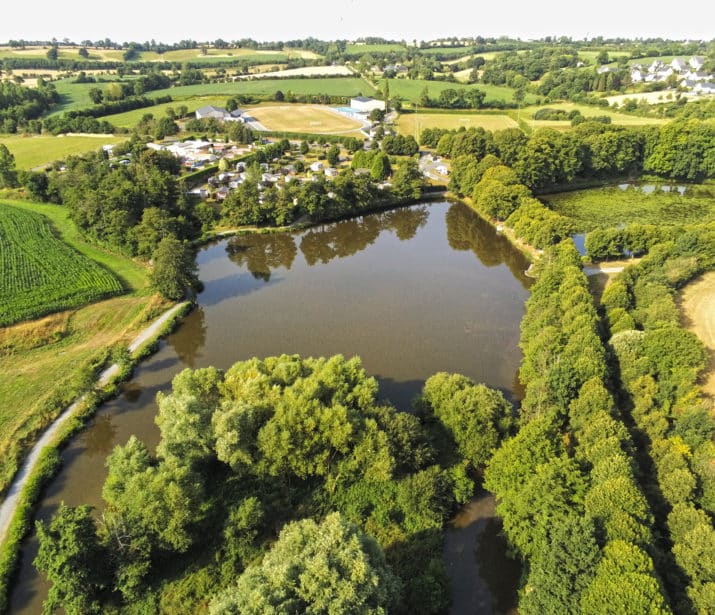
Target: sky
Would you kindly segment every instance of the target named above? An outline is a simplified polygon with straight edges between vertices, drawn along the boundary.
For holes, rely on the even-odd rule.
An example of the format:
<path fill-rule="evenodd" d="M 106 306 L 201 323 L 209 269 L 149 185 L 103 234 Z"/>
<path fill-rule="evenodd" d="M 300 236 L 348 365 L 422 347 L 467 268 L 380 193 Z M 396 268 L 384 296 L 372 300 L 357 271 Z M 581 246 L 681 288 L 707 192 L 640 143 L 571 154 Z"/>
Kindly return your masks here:
<path fill-rule="evenodd" d="M 258 40 L 285 40 L 309 37 L 328 40 L 376 36 L 397 40 L 430 40 L 445 36 L 507 36 L 527 39 L 562 35 L 580 39 L 598 36 L 636 38 L 659 37 L 677 39 L 715 39 L 715 0 L 692 0 L 680 9 L 672 0 L 601 0 L 594 2 L 567 0 L 461 0 L 278 0 L 238 2 L 227 0 L 211 1 L 165 0 L 41 0 L 37 2 L 10 0 L 4 4 L 0 16 L 0 43 L 11 39 L 44 40 L 68 38 L 75 42 L 108 38 L 118 42 L 155 40 L 170 43 L 185 39 L 204 41 L 250 38 Z"/>

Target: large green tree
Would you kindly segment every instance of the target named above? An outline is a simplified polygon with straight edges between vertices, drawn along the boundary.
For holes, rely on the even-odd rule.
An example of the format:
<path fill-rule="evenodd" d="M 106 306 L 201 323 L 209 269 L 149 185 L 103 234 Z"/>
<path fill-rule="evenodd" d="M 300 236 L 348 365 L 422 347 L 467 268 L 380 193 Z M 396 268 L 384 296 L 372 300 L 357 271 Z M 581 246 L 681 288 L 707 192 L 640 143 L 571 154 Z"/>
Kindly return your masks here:
<path fill-rule="evenodd" d="M 161 240 L 153 257 L 154 265 L 150 278 L 152 286 L 164 297 L 171 300 L 178 300 L 184 297 L 189 290 L 197 288 L 198 280 L 194 251 L 187 242 L 183 242 L 170 235 Z"/>
<path fill-rule="evenodd" d="M 235 585 L 212 600 L 209 611 L 211 615 L 237 614 L 294 613 L 331 614 L 343 613 L 384 614 L 395 606 L 399 593 L 399 581 L 387 565 L 381 549 L 374 540 L 334 513 L 319 524 L 310 519 L 291 523 L 284 528 L 278 540 L 259 566 L 250 566 L 239 578 Z"/>

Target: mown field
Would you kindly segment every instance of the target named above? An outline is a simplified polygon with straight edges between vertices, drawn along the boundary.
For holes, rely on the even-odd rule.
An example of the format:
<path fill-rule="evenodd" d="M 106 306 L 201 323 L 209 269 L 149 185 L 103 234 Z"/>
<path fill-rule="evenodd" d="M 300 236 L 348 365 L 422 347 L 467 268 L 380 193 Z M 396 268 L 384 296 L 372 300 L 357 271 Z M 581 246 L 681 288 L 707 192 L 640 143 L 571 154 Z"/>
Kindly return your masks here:
<path fill-rule="evenodd" d="M 485 84 L 469 85 L 439 81 L 400 79 L 389 79 L 390 96 L 399 96 L 408 101 L 414 103 L 418 102 L 423 91 L 427 87 L 430 98 L 437 98 L 444 89 L 457 89 L 462 88 L 471 89 L 476 88 L 486 93 L 486 104 L 499 100 L 510 103 L 513 101 L 513 89 L 508 87 Z M 527 93 L 526 103 L 532 103 L 536 101 L 536 96 Z M 383 87 L 381 81 L 379 87 Z"/>
<path fill-rule="evenodd" d="M 127 140 L 127 135 L 67 135 L 63 136 L 43 135 L 13 135 L 9 136 L 0 136 L 0 142 L 6 145 L 15 158 L 17 169 L 31 169 L 50 164 L 55 161 L 65 159 L 68 155 L 79 154 L 98 149 L 105 144 L 115 144 Z"/>
<path fill-rule="evenodd" d="M 281 132 L 300 132 L 320 134 L 332 134 L 349 132 L 358 130 L 361 126 L 360 122 L 341 115 L 323 106 L 317 105 L 278 105 L 274 106 L 262 106 L 246 108 L 249 114 L 269 130 Z"/>
<path fill-rule="evenodd" d="M 397 124 L 399 131 L 406 135 L 413 135 L 417 140 L 422 130 L 429 128 L 457 129 L 461 127 L 481 127 L 487 130 L 494 131 L 509 128 L 518 128 L 518 123 L 505 114 L 467 113 L 462 114 L 456 113 L 411 113 L 400 115 Z"/>
<path fill-rule="evenodd" d="M 95 48 L 88 48 L 89 57 L 85 58 L 79 55 L 79 47 L 58 46 L 58 59 L 65 60 L 70 60 L 78 62 L 99 61 L 123 61 L 123 51 L 119 50 Z M 3 45 L 0 49 L 0 59 L 11 58 L 32 58 L 45 59 L 50 46 L 29 46 L 24 49 L 12 48 Z"/>
<path fill-rule="evenodd" d="M 55 235 L 47 218 L 39 214 L 0 203 L 0 326 L 43 316 L 49 313 L 87 304 L 122 292 L 123 284 L 106 269 L 86 256 L 74 250 Z"/>
<path fill-rule="evenodd" d="M 555 194 L 539 196 L 552 209 L 563 215 L 573 218 L 582 232 L 596 228 L 615 227 L 631 223 L 654 224 L 673 224 L 702 223 L 715 220 L 715 186 L 688 186 L 683 196 L 673 189 L 666 192 L 659 185 L 651 192 L 646 192 L 641 188 L 631 186 L 598 188 Z"/>
<path fill-rule="evenodd" d="M 400 44 L 360 44 L 348 43 L 346 46 L 346 53 L 351 55 L 358 54 L 363 54 L 397 52 L 402 52 L 406 50 L 406 47 Z"/>

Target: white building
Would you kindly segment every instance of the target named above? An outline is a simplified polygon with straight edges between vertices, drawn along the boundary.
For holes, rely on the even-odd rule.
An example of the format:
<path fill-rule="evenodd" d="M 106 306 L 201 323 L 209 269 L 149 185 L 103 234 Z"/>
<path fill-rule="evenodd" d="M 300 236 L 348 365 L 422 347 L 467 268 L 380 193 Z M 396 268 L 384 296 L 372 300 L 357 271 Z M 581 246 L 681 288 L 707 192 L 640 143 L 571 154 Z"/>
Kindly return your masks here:
<path fill-rule="evenodd" d="M 689 64 L 695 71 L 699 71 L 703 66 L 705 62 L 705 58 L 702 56 L 692 56 L 689 60 Z"/>
<path fill-rule="evenodd" d="M 213 118 L 222 121 L 244 121 L 243 115 L 243 111 L 239 109 L 230 112 L 223 108 L 210 105 L 197 109 L 195 112 L 196 119 Z"/>
<path fill-rule="evenodd" d="M 385 105 L 384 101 L 379 100 L 369 97 L 357 96 L 359 97 L 352 98 L 350 102 L 350 107 L 360 112 L 368 113 L 374 109 L 385 110 Z"/>

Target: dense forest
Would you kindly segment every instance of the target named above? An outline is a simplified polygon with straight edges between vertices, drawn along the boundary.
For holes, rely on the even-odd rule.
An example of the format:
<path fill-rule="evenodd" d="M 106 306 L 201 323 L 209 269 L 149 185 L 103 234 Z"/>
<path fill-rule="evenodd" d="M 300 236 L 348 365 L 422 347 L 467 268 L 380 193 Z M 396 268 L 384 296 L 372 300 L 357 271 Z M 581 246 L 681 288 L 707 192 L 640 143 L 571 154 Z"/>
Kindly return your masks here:
<path fill-rule="evenodd" d="M 512 424 L 512 409 L 502 394 L 459 375 L 440 373 L 427 380 L 414 414 L 401 413 L 379 400 L 376 381 L 366 375 L 358 358 L 303 359 L 285 356 L 239 362 L 225 372 L 211 368 L 184 371 L 174 379 L 171 393 L 158 396 L 161 439 L 154 456 L 135 437 L 111 454 L 103 495 L 106 505 L 99 524 L 88 507 L 62 507 L 48 525 L 39 524 L 40 550 L 35 564 L 53 581 L 47 605 L 71 613 L 157 611 L 189 614 L 208 605 L 212 613 L 306 612 L 441 613 L 449 603 L 449 584 L 440 554 L 441 530 L 457 505 L 472 497 L 474 471 L 482 467 Z"/>

